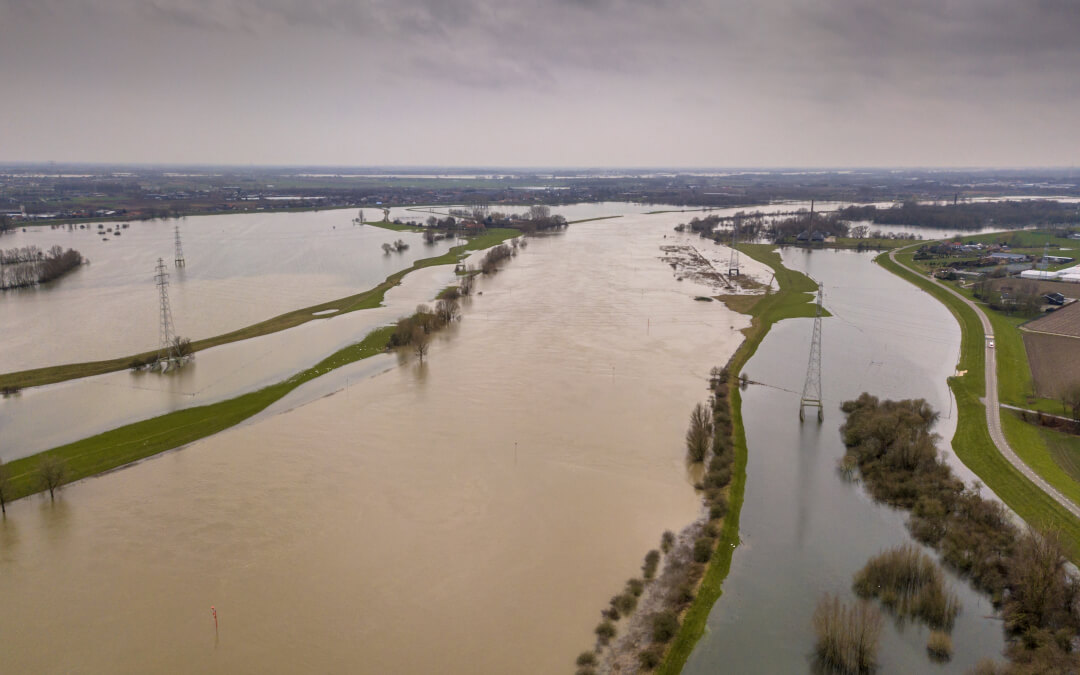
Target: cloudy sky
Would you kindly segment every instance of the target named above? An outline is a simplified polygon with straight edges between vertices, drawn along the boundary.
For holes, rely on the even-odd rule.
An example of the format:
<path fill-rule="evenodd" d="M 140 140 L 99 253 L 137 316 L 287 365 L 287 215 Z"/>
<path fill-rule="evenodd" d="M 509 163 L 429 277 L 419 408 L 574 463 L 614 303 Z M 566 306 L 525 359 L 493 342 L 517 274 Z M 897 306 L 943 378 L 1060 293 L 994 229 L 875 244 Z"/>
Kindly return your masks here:
<path fill-rule="evenodd" d="M 1080 0 L 0 0 L 0 161 L 37 160 L 263 164 L 585 166 L 1076 166 L 1080 152 Z"/>

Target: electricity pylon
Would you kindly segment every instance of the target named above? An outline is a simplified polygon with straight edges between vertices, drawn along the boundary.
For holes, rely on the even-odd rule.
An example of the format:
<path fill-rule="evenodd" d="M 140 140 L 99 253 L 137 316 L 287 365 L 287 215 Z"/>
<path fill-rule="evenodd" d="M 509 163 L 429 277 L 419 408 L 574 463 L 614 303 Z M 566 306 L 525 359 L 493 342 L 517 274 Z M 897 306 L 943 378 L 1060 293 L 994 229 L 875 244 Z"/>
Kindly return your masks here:
<path fill-rule="evenodd" d="M 739 250 L 736 248 L 739 219 L 733 219 L 733 226 L 731 246 L 731 253 L 728 266 L 728 279 L 739 276 Z"/>
<path fill-rule="evenodd" d="M 159 360 L 168 361 L 171 357 L 174 349 L 173 340 L 173 325 L 170 305 L 168 295 L 168 276 L 163 259 L 159 257 L 155 273 L 155 282 L 159 290 L 160 302 L 159 334 L 160 338 Z"/>
<path fill-rule="evenodd" d="M 818 407 L 817 415 L 819 423 L 823 421 L 822 389 L 821 382 L 821 333 L 823 286 L 819 285 L 816 306 L 816 313 L 807 372 L 800 403 L 799 414 L 800 422 L 805 420 L 805 407 Z"/>
<path fill-rule="evenodd" d="M 175 250 L 174 267 L 185 267 L 185 261 L 180 237 L 179 226 L 175 224 L 174 228 L 175 236 Z"/>

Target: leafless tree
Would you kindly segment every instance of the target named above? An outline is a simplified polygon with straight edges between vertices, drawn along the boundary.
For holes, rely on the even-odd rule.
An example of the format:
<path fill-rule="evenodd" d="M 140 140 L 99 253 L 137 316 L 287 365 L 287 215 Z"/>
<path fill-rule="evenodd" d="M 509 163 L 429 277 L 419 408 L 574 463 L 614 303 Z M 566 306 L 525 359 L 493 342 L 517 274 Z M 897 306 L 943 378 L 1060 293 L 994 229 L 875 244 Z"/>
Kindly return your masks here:
<path fill-rule="evenodd" d="M 704 461 L 708 449 L 712 431 L 712 423 L 708 409 L 705 405 L 698 403 L 692 412 L 689 427 L 686 434 L 687 452 L 691 461 L 698 462 Z"/>
<path fill-rule="evenodd" d="M 61 458 L 52 454 L 47 454 L 40 461 L 38 467 L 39 477 L 43 488 L 48 489 L 50 495 L 50 499 L 54 499 L 55 490 L 59 488 L 65 481 L 67 473 L 67 466 L 65 461 Z"/>
<path fill-rule="evenodd" d="M 10 492 L 8 471 L 2 460 L 0 460 L 0 515 L 6 515 L 6 502 L 9 498 L 9 490 Z"/>
<path fill-rule="evenodd" d="M 185 357 L 193 353 L 191 339 L 178 336 L 173 338 L 172 346 L 175 354 L 179 357 Z"/>
<path fill-rule="evenodd" d="M 436 304 L 436 314 L 442 323 L 447 324 L 457 319 L 460 313 L 460 306 L 459 301 L 455 298 L 446 297 L 438 300 Z"/>
<path fill-rule="evenodd" d="M 1071 412 L 1073 419 L 1080 421 L 1080 382 L 1075 382 L 1065 388 L 1061 395 L 1062 402 Z"/>
<path fill-rule="evenodd" d="M 430 344 L 428 334 L 423 329 L 418 327 L 414 332 L 412 336 L 411 343 L 414 352 L 422 365 L 428 352 Z"/>

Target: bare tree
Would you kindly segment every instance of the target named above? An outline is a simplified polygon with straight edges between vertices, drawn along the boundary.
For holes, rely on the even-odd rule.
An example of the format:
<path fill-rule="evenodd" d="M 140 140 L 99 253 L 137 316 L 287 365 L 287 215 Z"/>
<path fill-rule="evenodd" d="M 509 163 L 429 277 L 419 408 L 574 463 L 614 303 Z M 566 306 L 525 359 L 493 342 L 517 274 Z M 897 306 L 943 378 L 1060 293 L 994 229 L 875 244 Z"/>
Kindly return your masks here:
<path fill-rule="evenodd" d="M 54 499 L 55 490 L 59 488 L 65 481 L 67 473 L 67 466 L 65 461 L 61 458 L 52 454 L 47 454 L 40 461 L 38 467 L 39 477 L 43 488 L 48 489 L 50 495 L 50 499 Z"/>
<path fill-rule="evenodd" d="M 442 323 L 447 324 L 457 319 L 460 313 L 460 306 L 459 301 L 455 298 L 446 297 L 438 300 L 436 304 L 436 313 Z"/>
<path fill-rule="evenodd" d="M 459 286 L 461 295 L 466 296 L 471 295 L 472 292 L 475 285 L 475 275 L 471 273 L 468 273 L 462 277 Z"/>
<path fill-rule="evenodd" d="M 691 461 L 698 462 L 704 461 L 708 449 L 712 431 L 712 423 L 709 412 L 705 405 L 698 403 L 692 412 L 689 427 L 686 434 L 687 452 Z"/>
<path fill-rule="evenodd" d="M 411 343 L 415 354 L 422 365 L 423 361 L 428 352 L 430 344 L 428 334 L 423 329 L 418 327 L 414 332 L 412 336 Z"/>
<path fill-rule="evenodd" d="M 6 501 L 8 501 L 10 492 L 8 471 L 2 460 L 0 460 L 0 515 L 6 515 Z"/>
<path fill-rule="evenodd" d="M 179 357 L 185 357 L 193 353 L 192 344 L 190 338 L 184 338 L 176 335 L 173 339 L 172 346 L 175 354 Z"/>

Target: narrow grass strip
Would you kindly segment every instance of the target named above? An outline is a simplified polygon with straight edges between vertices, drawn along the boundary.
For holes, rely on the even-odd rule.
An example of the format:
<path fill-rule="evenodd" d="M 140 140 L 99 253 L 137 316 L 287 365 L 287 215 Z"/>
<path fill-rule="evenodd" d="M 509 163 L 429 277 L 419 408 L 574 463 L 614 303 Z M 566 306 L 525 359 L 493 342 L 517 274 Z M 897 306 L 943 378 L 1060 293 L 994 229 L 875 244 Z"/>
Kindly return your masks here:
<path fill-rule="evenodd" d="M 681 671 L 699 639 L 703 635 L 709 614 L 722 593 L 722 585 L 729 572 L 734 551 L 739 543 L 739 522 L 744 499 L 748 450 L 741 411 L 741 395 L 737 376 L 756 351 L 773 324 L 783 319 L 814 316 L 816 309 L 809 294 L 817 290 L 817 284 L 806 275 L 783 266 L 781 257 L 770 244 L 738 244 L 739 250 L 772 268 L 776 274 L 779 290 L 763 297 L 749 309 L 752 325 L 744 331 L 745 339 L 728 362 L 730 394 L 735 444 L 735 464 L 729 496 L 729 508 L 715 549 L 695 598 L 685 614 L 679 630 L 657 671 L 664 675 L 675 675 Z"/>
<path fill-rule="evenodd" d="M 389 275 L 382 283 L 364 292 L 296 310 L 220 335 L 192 342 L 192 350 L 197 351 L 273 333 L 295 327 L 310 321 L 325 320 L 351 312 L 381 306 L 387 291 L 400 284 L 402 279 L 412 271 L 438 265 L 453 264 L 466 252 L 488 248 L 521 234 L 519 230 L 507 228 L 490 229 L 464 244 L 453 247 L 440 256 L 417 260 L 412 266 Z M 26 370 L 0 375 L 0 389 L 38 386 L 128 369 L 134 359 L 147 360 L 157 356 L 157 350 L 107 360 L 60 365 Z M 327 314 L 318 314 L 328 310 L 337 310 Z"/>
<path fill-rule="evenodd" d="M 44 456 L 55 456 L 65 461 L 67 470 L 66 482 L 74 482 L 204 438 L 229 428 L 265 409 L 301 385 L 337 368 L 383 352 L 395 327 L 387 326 L 372 331 L 360 342 L 341 349 L 312 367 L 304 370 L 283 381 L 253 392 L 212 404 L 177 411 L 131 424 L 5 464 L 9 474 L 12 500 L 33 494 L 43 489 L 38 479 L 37 467 Z"/>

